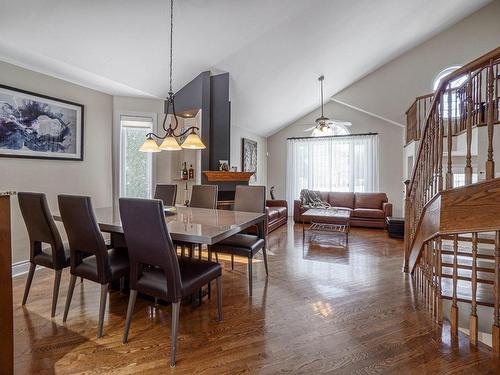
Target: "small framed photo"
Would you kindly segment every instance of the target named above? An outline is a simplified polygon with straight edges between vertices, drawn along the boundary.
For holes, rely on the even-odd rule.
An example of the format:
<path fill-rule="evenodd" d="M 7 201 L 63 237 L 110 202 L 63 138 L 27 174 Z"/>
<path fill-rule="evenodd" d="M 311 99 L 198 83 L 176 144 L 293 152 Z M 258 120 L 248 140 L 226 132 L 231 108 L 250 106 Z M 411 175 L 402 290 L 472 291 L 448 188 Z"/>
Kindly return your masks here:
<path fill-rule="evenodd" d="M 219 171 L 229 171 L 229 164 L 228 160 L 219 160 L 219 164 L 218 162 L 219 167 Z"/>

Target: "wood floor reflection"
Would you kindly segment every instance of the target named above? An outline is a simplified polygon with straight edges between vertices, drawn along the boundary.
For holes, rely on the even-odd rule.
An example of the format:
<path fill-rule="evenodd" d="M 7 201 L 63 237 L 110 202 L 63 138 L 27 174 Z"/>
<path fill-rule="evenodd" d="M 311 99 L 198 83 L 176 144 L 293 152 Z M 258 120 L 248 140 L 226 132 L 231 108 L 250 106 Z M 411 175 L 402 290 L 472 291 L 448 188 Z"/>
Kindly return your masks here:
<path fill-rule="evenodd" d="M 255 258 L 253 298 L 247 296 L 246 259 L 236 258 L 235 269 L 231 271 L 229 258 L 222 257 L 224 322 L 217 323 L 215 299 L 205 299 L 201 307 L 185 301 L 181 308 L 178 345 L 177 367 L 170 370 L 168 362 L 170 350 L 170 306 L 155 308 L 150 301 L 138 300 L 127 346 L 121 343 L 128 297 L 115 291 L 110 294 L 104 329 L 104 337 L 96 339 L 99 292 L 98 285 L 88 282 L 77 285 L 67 323 L 62 325 L 62 314 L 70 273 L 64 271 L 56 318 L 50 319 L 51 292 L 53 273 L 47 270 L 37 271 L 27 305 L 20 307 L 26 276 L 14 279 L 15 325 L 15 374 L 153 374 L 166 373 L 193 374 L 277 373 L 336 374 L 363 373 L 425 374 L 464 372 L 468 374 L 495 373 L 500 367 L 500 363 L 486 347 L 470 348 L 464 335 L 453 341 L 446 324 L 442 327 L 433 326 L 425 310 L 419 307 L 410 278 L 401 272 L 403 241 L 389 238 L 384 230 L 352 229 L 347 247 L 340 246 L 337 239 L 329 244 L 328 236 L 302 244 L 302 227 L 291 224 L 272 233 L 268 239 L 270 277 L 266 280 L 262 257 Z"/>

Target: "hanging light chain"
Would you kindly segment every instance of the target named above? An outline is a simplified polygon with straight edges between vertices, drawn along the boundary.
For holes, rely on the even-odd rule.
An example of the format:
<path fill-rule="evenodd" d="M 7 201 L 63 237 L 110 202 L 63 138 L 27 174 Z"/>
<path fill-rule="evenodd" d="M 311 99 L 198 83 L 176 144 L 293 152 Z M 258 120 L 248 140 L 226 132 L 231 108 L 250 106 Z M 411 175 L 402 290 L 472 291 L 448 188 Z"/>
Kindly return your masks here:
<path fill-rule="evenodd" d="M 171 9 L 170 16 L 170 55 L 169 66 L 170 70 L 169 77 L 169 92 L 173 92 L 172 78 L 173 64 L 173 35 L 173 0 L 171 0 L 171 4 L 170 11 Z"/>

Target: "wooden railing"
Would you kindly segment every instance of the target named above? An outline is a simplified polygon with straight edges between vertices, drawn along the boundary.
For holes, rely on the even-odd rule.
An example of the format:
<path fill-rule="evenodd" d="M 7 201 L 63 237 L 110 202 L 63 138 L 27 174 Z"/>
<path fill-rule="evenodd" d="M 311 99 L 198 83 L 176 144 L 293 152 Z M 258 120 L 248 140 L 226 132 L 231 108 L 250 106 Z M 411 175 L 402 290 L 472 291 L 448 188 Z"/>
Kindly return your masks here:
<path fill-rule="evenodd" d="M 454 192 L 454 172 L 463 167 L 464 186 L 472 185 L 474 169 L 483 170 L 482 166 L 473 166 L 472 138 L 474 126 L 487 126 L 485 147 L 478 147 L 477 160 L 485 159 L 484 176 L 486 180 L 495 179 L 494 141 L 494 126 L 500 123 L 500 90 L 500 47 L 499 47 L 455 71 L 443 79 L 427 107 L 422 130 L 418 121 L 418 104 L 414 103 L 415 109 L 407 112 L 407 116 L 417 114 L 417 120 L 411 123 L 410 137 L 417 136 L 420 141 L 411 179 L 407 184 L 405 207 L 405 270 L 412 272 L 416 269 L 414 275 L 437 320 L 443 319 L 440 305 L 442 298 L 442 258 L 441 249 L 443 231 L 441 222 L 443 213 L 439 210 L 444 192 Z M 452 220 L 447 223 L 446 235 L 460 235 L 467 233 L 471 236 L 470 269 L 471 273 L 469 293 L 471 306 L 471 343 L 477 342 L 477 252 L 477 233 L 494 230 L 499 235 L 500 225 L 492 229 L 488 216 L 476 211 L 477 218 L 473 218 L 473 224 L 468 230 L 461 224 L 454 229 Z M 496 245 L 494 261 L 495 278 L 492 282 L 495 297 L 493 335 L 497 341 L 493 348 L 500 354 L 500 323 L 499 319 L 500 281 L 498 271 L 500 264 L 499 249 Z M 454 166 L 453 149 L 453 136 L 464 133 L 465 137 L 464 167 Z M 456 303 L 457 288 L 454 281 L 452 288 L 452 295 Z M 453 265 L 455 280 L 460 279 L 457 269 L 459 265 Z M 468 194 L 465 189 L 459 193 Z M 458 313 L 452 309 L 451 315 Z"/>
<path fill-rule="evenodd" d="M 406 128 L 406 144 L 411 142 L 420 140 L 421 135 L 424 127 L 427 111 L 431 106 L 434 93 L 432 93 L 417 97 L 415 100 L 406 112 L 407 127 Z"/>

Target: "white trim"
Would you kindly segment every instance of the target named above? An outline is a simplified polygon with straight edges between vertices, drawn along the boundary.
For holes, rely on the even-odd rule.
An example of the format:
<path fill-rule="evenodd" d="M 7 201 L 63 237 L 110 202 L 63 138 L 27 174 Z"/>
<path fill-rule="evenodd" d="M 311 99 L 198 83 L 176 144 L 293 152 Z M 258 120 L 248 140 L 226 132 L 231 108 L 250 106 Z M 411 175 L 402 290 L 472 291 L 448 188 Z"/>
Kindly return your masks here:
<path fill-rule="evenodd" d="M 397 122 L 371 112 L 355 106 L 350 104 L 346 103 L 334 98 L 330 98 L 330 101 L 332 101 L 363 113 L 368 115 L 379 119 L 394 125 L 404 128 L 406 128 L 406 126 Z"/>
<path fill-rule="evenodd" d="M 12 264 L 12 278 L 14 278 L 25 274 L 28 273 L 30 266 L 30 261 L 28 260 L 24 260 L 26 261 L 22 261 L 15 263 Z M 41 266 L 37 266 L 37 270 L 43 267 L 41 267 Z"/>
<path fill-rule="evenodd" d="M 148 117 L 153 119 L 153 127 L 152 131 L 156 133 L 158 128 L 158 113 L 154 112 L 131 111 L 125 110 L 114 110 L 113 115 L 112 144 L 112 165 L 113 181 L 113 206 L 117 206 L 118 202 L 120 186 L 120 156 L 121 152 L 120 148 L 121 140 L 121 116 L 140 117 Z M 156 159 L 155 155 L 152 155 L 152 196 L 154 193 L 154 187 L 156 179 Z"/>

